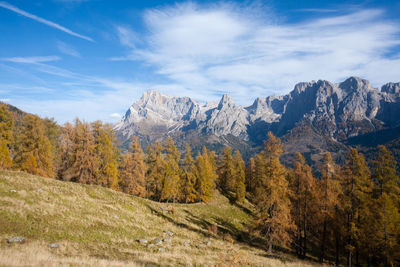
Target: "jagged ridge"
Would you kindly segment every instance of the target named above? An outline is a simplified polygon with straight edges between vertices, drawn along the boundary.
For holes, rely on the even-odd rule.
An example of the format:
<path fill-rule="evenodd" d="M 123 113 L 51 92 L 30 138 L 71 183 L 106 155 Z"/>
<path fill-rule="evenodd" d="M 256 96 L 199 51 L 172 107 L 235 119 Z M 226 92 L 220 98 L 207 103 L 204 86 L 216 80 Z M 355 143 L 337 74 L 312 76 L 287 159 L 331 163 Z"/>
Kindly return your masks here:
<path fill-rule="evenodd" d="M 174 97 L 162 94 L 157 91 L 145 92 L 141 99 L 133 104 L 122 119 L 114 127 L 121 139 L 126 140 L 133 135 L 145 136 L 150 139 L 156 139 L 179 132 L 194 130 L 204 134 L 219 137 L 231 135 L 247 141 L 258 142 L 265 138 L 265 133 L 270 130 L 279 135 L 284 135 L 302 121 L 308 121 L 320 134 L 330 137 L 335 140 L 344 140 L 348 138 L 385 128 L 392 128 L 398 126 L 400 122 L 399 114 L 400 110 L 400 83 L 387 83 L 379 90 L 372 87 L 368 81 L 357 77 L 351 77 L 343 82 L 335 84 L 324 80 L 298 83 L 289 94 L 282 96 L 270 96 L 256 99 L 252 105 L 246 107 L 235 104 L 234 100 L 228 95 L 224 95 L 218 104 L 214 103 L 204 105 L 188 97 Z"/>

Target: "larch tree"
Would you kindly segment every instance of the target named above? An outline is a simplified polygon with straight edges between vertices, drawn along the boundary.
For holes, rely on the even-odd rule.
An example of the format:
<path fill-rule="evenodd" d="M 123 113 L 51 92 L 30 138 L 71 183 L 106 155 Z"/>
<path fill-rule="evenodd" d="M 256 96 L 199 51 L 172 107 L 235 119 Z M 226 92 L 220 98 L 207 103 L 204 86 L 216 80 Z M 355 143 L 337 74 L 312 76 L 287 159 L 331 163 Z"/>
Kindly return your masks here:
<path fill-rule="evenodd" d="M 95 144 L 95 148 L 98 166 L 98 171 L 96 175 L 96 183 L 101 185 L 115 190 L 119 190 L 118 156 L 119 158 L 116 139 L 114 131 L 112 129 L 111 125 L 107 124 L 103 125 L 102 121 L 97 121 L 92 123 L 91 127 L 93 132 L 94 140 Z"/>
<path fill-rule="evenodd" d="M 334 162 L 330 153 L 326 152 L 323 157 L 321 164 L 320 163 L 319 168 L 321 175 L 318 185 L 320 215 L 320 219 L 321 223 L 320 228 L 322 228 L 320 231 L 320 249 L 321 249 L 319 258 L 320 262 L 323 262 L 325 258 L 327 246 L 328 241 L 330 236 L 339 236 L 339 231 L 335 230 L 335 217 L 340 206 L 339 198 L 342 194 L 342 190 L 340 182 L 340 169 Z"/>
<path fill-rule="evenodd" d="M 269 131 L 267 141 L 263 152 L 264 156 L 259 158 L 264 160 L 261 167 L 263 171 L 258 178 L 254 201 L 258 210 L 258 215 L 257 224 L 262 233 L 266 235 L 268 242 L 268 252 L 272 253 L 273 246 L 287 246 L 291 241 L 290 232 L 295 229 L 291 216 L 290 207 L 289 191 L 288 182 L 286 178 L 286 170 L 280 162 L 279 158 L 282 153 L 282 145 L 280 139 L 276 137 Z"/>
<path fill-rule="evenodd" d="M 305 158 L 299 153 L 297 154 L 291 182 L 290 186 L 293 193 L 292 196 L 293 202 L 292 208 L 293 210 L 292 215 L 297 227 L 296 238 L 296 246 L 297 254 L 305 259 L 309 245 L 308 235 L 313 226 L 312 221 L 315 222 L 316 208 L 316 181 L 312 173 L 311 167 L 305 162 Z"/>
<path fill-rule="evenodd" d="M 54 177 L 54 170 L 52 148 L 51 144 L 48 138 L 45 134 L 45 128 L 40 118 L 34 115 L 27 114 L 24 118 L 22 124 L 22 128 L 16 139 L 16 149 L 15 162 L 20 169 L 29 173 L 46 177 Z"/>
<path fill-rule="evenodd" d="M 359 153 L 356 149 L 352 148 L 348 156 L 343 175 L 343 205 L 346 221 L 346 249 L 348 254 L 347 259 L 347 263 L 349 267 L 353 265 L 354 257 L 357 265 L 359 264 L 359 256 L 361 241 L 369 226 L 369 221 L 368 214 L 372 198 L 372 184 L 370 171 L 363 155 Z"/>
<path fill-rule="evenodd" d="M 246 180 L 245 182 L 247 191 L 252 195 L 254 191 L 255 186 L 256 170 L 256 165 L 254 157 L 251 157 L 247 166 L 246 165 L 246 169 L 245 176 Z"/>
<path fill-rule="evenodd" d="M 99 165 L 98 158 L 96 154 L 96 148 L 95 139 L 93 134 L 92 129 L 90 124 L 86 122 L 81 122 L 78 118 L 75 121 L 75 127 L 73 136 L 74 138 L 74 149 L 72 153 L 73 161 L 72 166 L 64 173 L 70 180 L 86 184 L 97 184 L 97 178 Z"/>
<path fill-rule="evenodd" d="M 164 148 L 161 143 L 157 141 L 153 146 L 148 146 L 147 149 L 146 162 L 148 169 L 146 176 L 146 197 L 155 200 L 160 200 L 163 187 L 163 183 L 165 176 L 166 161 L 163 158 L 162 152 Z"/>
<path fill-rule="evenodd" d="M 141 197 L 146 197 L 146 177 L 147 167 L 145 161 L 145 156 L 141 147 L 138 137 L 134 136 L 131 140 L 131 145 L 129 151 L 124 154 L 122 160 L 120 171 L 120 175 L 123 192 Z"/>
<path fill-rule="evenodd" d="M 215 179 L 218 177 L 213 167 L 210 159 L 208 153 L 204 153 L 208 151 L 203 149 L 203 153 L 203 154 L 198 153 L 195 164 L 196 166 L 195 172 L 196 176 L 196 185 L 195 187 L 199 201 L 208 202 L 212 198 L 215 188 Z"/>
<path fill-rule="evenodd" d="M 61 132 L 61 128 L 54 119 L 55 118 L 44 118 L 42 120 L 44 127 L 45 134 L 49 140 L 51 144 L 53 159 L 53 164 L 55 167 L 56 174 L 57 172 L 58 174 L 60 166 L 62 165 L 61 161 L 60 138 Z"/>
<path fill-rule="evenodd" d="M 234 168 L 231 148 L 227 146 L 224 150 L 223 153 L 220 165 L 219 185 L 222 190 L 225 191 L 232 191 L 235 189 Z"/>
<path fill-rule="evenodd" d="M 375 251 L 379 251 L 383 258 L 382 261 L 385 266 L 395 266 L 397 261 L 400 259 L 400 244 L 399 240 L 400 236 L 400 215 L 399 211 L 400 205 L 400 179 L 396 172 L 397 164 L 392 153 L 384 146 L 378 146 L 378 154 L 374 162 L 373 177 L 375 182 L 376 206 L 375 212 L 378 214 L 377 228 L 374 232 L 376 239 Z"/>
<path fill-rule="evenodd" d="M 191 150 L 190 146 L 187 142 L 185 148 L 185 155 L 183 161 L 183 169 L 181 181 L 181 189 L 182 201 L 186 203 L 192 203 L 196 201 L 197 193 L 195 189 L 196 179 L 195 172 L 194 167 L 195 169 L 194 161 Z"/>
<path fill-rule="evenodd" d="M 11 146 L 13 142 L 13 131 L 14 123 L 13 118 L 11 114 L 8 110 L 6 106 L 0 103 L 0 169 L 9 169 L 12 165 L 12 159 L 10 151 Z"/>
<path fill-rule="evenodd" d="M 165 174 L 163 182 L 161 196 L 161 200 L 172 201 L 175 203 L 180 197 L 180 180 L 181 174 L 179 166 L 180 154 L 172 138 L 170 137 L 166 140 L 165 149 L 166 153 L 165 166 Z"/>
<path fill-rule="evenodd" d="M 74 151 L 75 153 L 75 129 L 73 125 L 69 123 L 65 123 L 61 130 L 59 141 L 59 145 L 58 143 L 60 154 L 60 164 L 58 168 L 58 177 L 63 180 L 68 181 L 72 179 L 71 173 L 70 171 L 74 162 L 75 158 Z"/>
<path fill-rule="evenodd" d="M 234 153 L 233 160 L 234 171 L 235 187 L 235 201 L 238 202 L 244 202 L 246 193 L 245 178 L 245 165 L 241 155 L 239 151 L 237 149 Z"/>

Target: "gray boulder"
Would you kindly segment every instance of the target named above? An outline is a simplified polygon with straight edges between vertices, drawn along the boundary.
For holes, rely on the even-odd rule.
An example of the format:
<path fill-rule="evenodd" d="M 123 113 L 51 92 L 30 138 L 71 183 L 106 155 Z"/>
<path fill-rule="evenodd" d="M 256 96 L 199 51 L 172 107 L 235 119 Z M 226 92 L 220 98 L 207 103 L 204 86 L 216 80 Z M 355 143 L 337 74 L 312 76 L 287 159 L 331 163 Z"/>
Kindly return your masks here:
<path fill-rule="evenodd" d="M 10 243 L 22 243 L 26 242 L 26 239 L 25 238 L 21 236 L 16 236 L 18 237 L 14 237 L 8 240 L 7 242 Z"/>

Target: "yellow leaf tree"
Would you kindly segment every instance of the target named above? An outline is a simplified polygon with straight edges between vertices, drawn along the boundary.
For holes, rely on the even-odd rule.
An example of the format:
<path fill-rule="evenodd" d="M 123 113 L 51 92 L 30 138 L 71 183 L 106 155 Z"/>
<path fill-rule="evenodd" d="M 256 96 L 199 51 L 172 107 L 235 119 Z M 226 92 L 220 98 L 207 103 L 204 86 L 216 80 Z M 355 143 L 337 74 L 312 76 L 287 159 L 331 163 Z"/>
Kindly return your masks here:
<path fill-rule="evenodd" d="M 16 148 L 15 163 L 20 169 L 29 173 L 46 177 L 54 177 L 54 170 L 52 148 L 51 144 L 48 138 L 45 134 L 45 128 L 40 118 L 34 115 L 29 114 L 24 117 L 22 124 L 22 129 L 16 138 Z"/>
<path fill-rule="evenodd" d="M 296 249 L 298 255 L 304 258 L 306 257 L 308 246 L 308 235 L 311 229 L 313 229 L 316 225 L 311 222 L 316 220 L 315 219 L 317 203 L 316 201 L 316 182 L 310 166 L 305 162 L 305 158 L 299 153 L 297 153 L 292 178 L 290 185 L 293 195 L 292 215 L 297 227 L 296 238 Z"/>
<path fill-rule="evenodd" d="M 265 145 L 263 156 L 259 158 L 265 160 L 256 162 L 262 166 L 256 164 L 256 168 L 264 170 L 257 179 L 257 184 L 255 192 L 254 201 L 258 210 L 258 216 L 257 225 L 261 232 L 264 233 L 268 241 L 268 252 L 271 253 L 274 246 L 287 246 L 291 241 L 290 233 L 295 227 L 291 218 L 289 192 L 289 184 L 286 178 L 286 171 L 284 167 L 280 162 L 279 158 L 282 153 L 282 145 L 280 139 L 276 137 L 270 131 L 268 134 L 268 140 Z"/>
<path fill-rule="evenodd" d="M 235 201 L 240 202 L 244 202 L 245 198 L 246 191 L 245 180 L 245 167 L 244 162 L 240 153 L 237 149 L 234 153 L 233 160 L 234 173 L 235 187 Z"/>
<path fill-rule="evenodd" d="M 120 170 L 120 174 L 123 191 L 126 193 L 141 197 L 146 197 L 146 177 L 147 167 L 145 161 L 145 156 L 141 147 L 138 137 L 134 136 L 131 141 L 131 145 L 129 151 L 124 154 L 122 161 Z"/>
<path fill-rule="evenodd" d="M 191 203 L 196 201 L 197 193 L 195 189 L 196 179 L 194 168 L 195 168 L 194 161 L 192 154 L 191 149 L 188 143 L 186 143 L 185 155 L 183 161 L 183 169 L 181 181 L 181 189 L 182 201 L 186 203 Z"/>
<path fill-rule="evenodd" d="M 118 152 L 116 137 L 111 125 L 107 124 L 103 125 L 102 121 L 97 121 L 91 124 L 93 131 L 95 146 L 95 148 L 98 166 L 98 171 L 96 174 L 96 183 L 101 185 L 115 190 L 119 190 L 118 164 L 119 150 Z"/>
<path fill-rule="evenodd" d="M 13 142 L 13 130 L 14 122 L 12 117 L 6 106 L 4 104 L 0 104 L 0 170 L 3 169 L 7 169 L 11 167 L 12 165 L 12 160 L 10 150 L 11 145 Z"/>

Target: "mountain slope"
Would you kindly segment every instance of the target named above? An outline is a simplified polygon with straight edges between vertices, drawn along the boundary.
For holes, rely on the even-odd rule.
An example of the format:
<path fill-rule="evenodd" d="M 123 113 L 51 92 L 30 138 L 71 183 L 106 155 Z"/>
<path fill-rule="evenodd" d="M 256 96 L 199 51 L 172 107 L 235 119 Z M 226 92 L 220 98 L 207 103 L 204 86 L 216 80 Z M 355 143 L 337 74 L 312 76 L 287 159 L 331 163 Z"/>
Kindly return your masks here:
<path fill-rule="evenodd" d="M 3 241 L 0 245 L 0 266 L 78 265 L 93 266 L 174 266 L 207 265 L 276 266 L 312 266 L 298 261 L 291 263 L 291 255 L 280 255 L 288 262 L 284 263 L 264 256 L 265 252 L 257 247 L 264 243 L 249 240 L 246 228 L 253 221 L 245 208 L 232 205 L 225 197 L 217 194 L 210 204 L 170 204 L 154 202 L 96 186 L 91 186 L 54 180 L 30 175 L 20 172 L 8 172 L 0 171 L 0 237 Z M 144 238 L 150 243 L 154 238 L 167 239 L 160 245 L 146 247 L 135 240 Z M 26 242 L 22 244 L 7 244 L 6 240 L 16 236 L 26 237 Z M 60 248 L 48 248 L 49 243 L 59 243 Z M 209 229 L 213 223 L 218 227 L 218 233 Z M 173 233 L 171 238 L 169 232 Z"/>

